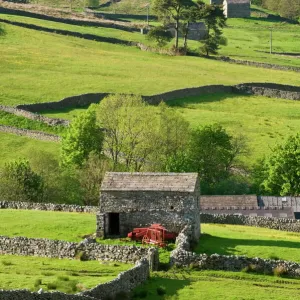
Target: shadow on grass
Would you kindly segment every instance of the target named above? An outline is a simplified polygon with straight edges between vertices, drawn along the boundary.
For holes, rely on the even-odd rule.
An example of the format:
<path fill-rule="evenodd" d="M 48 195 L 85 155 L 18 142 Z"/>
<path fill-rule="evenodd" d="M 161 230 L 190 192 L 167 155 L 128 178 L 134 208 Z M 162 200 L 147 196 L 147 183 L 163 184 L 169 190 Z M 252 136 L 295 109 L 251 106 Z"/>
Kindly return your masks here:
<path fill-rule="evenodd" d="M 262 21 L 272 23 L 276 22 L 277 23 L 285 22 L 287 23 L 294 24 L 298 24 L 298 22 L 294 20 L 282 17 L 278 15 L 269 14 L 257 8 L 251 8 L 251 13 L 260 14 L 264 15 L 262 17 L 258 16 L 259 17 L 252 16 L 246 19 L 248 19 L 258 21 Z"/>
<path fill-rule="evenodd" d="M 64 114 L 69 113 L 77 109 L 81 109 L 83 110 L 87 109 L 90 105 L 87 105 L 78 107 L 77 106 L 64 108 L 58 109 L 52 110 L 54 109 L 44 110 L 39 112 L 39 114 L 48 114 L 46 113 L 55 114 L 61 114 L 59 113 Z"/>
<path fill-rule="evenodd" d="M 216 253 L 226 255 L 232 255 L 234 251 L 237 246 L 249 246 L 249 247 L 253 246 L 272 247 L 291 248 L 300 250 L 300 242 L 294 242 L 278 240 L 262 240 L 240 239 L 233 239 L 213 236 L 209 234 L 202 234 L 199 244 L 195 247 L 194 251 L 197 253 L 205 253 L 209 255 Z"/>
<path fill-rule="evenodd" d="M 220 102 L 229 98 L 233 99 L 236 98 L 240 98 L 241 96 L 240 94 L 226 93 L 216 93 L 214 94 L 210 94 L 198 96 L 194 96 L 185 98 L 178 99 L 167 102 L 165 103 L 169 106 L 175 107 L 179 107 L 183 108 L 187 106 L 188 105 L 192 104 L 207 103 Z M 253 95 L 241 95 L 244 97 L 253 97 Z"/>
<path fill-rule="evenodd" d="M 189 285 L 190 285 L 190 280 L 186 279 L 165 278 L 157 276 L 153 276 L 145 283 L 134 290 L 133 295 L 133 299 L 145 298 L 150 300 L 159 299 L 168 299 L 172 296 L 176 296 L 179 290 L 180 290 L 184 288 Z M 162 287 L 165 291 L 165 295 L 159 295 L 157 289 Z M 145 297 L 141 297 L 142 293 L 147 293 L 147 298 Z"/>

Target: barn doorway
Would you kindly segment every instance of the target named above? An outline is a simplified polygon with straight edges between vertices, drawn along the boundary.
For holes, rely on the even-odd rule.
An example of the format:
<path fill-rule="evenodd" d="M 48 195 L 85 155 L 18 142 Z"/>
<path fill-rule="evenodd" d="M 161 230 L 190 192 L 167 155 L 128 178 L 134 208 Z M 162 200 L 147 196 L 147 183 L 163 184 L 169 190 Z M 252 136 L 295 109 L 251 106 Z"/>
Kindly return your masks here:
<path fill-rule="evenodd" d="M 120 234 L 120 224 L 119 213 L 109 213 L 108 216 L 108 234 L 111 236 L 119 236 Z"/>

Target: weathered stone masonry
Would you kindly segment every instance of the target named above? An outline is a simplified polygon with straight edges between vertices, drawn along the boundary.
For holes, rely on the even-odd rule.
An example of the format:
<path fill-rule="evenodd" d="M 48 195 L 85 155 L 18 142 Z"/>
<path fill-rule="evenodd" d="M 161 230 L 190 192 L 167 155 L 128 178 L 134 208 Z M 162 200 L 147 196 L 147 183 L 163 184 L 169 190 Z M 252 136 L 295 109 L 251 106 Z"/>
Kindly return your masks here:
<path fill-rule="evenodd" d="M 97 217 L 97 235 L 106 237 L 112 235 L 124 236 L 135 227 L 145 227 L 155 223 L 160 223 L 166 227 L 170 231 L 180 232 L 185 224 L 189 223 L 193 225 L 194 239 L 198 240 L 200 233 L 199 200 L 200 196 L 198 175 L 195 173 L 107 173 L 102 183 L 99 210 Z"/>

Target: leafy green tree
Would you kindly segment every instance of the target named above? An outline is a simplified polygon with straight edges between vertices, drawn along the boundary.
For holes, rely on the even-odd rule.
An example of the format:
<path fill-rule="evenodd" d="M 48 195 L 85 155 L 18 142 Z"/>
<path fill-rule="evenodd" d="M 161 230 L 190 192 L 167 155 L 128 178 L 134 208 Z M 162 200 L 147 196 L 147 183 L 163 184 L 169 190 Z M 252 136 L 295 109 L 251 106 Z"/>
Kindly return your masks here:
<path fill-rule="evenodd" d="M 151 28 L 146 37 L 147 37 L 147 39 L 151 41 L 155 41 L 159 47 L 162 47 L 172 40 L 172 36 L 171 33 L 166 27 L 162 26 L 159 26 Z"/>
<path fill-rule="evenodd" d="M 190 170 L 198 172 L 203 184 L 210 188 L 211 188 L 219 182 L 228 178 L 229 178 L 234 168 L 240 167 L 239 157 L 243 154 L 245 145 L 228 134 L 223 127 L 217 124 L 209 125 L 195 129 L 191 133 L 191 139 L 189 149 Z"/>
<path fill-rule="evenodd" d="M 80 167 L 88 157 L 91 152 L 94 151 L 97 153 L 101 153 L 102 149 L 103 139 L 103 133 L 101 129 L 96 122 L 96 113 L 92 105 L 91 107 L 84 112 L 75 117 L 72 121 L 64 137 L 62 142 L 61 161 L 62 166 L 67 166 L 74 165 Z"/>
<path fill-rule="evenodd" d="M 285 144 L 278 146 L 274 149 L 272 154 L 265 162 L 264 170 L 263 175 L 265 175 L 262 184 L 265 189 L 269 194 L 285 196 L 285 195 L 296 196 L 300 196 L 300 132 L 294 136 L 290 136 L 287 140 Z"/>
<path fill-rule="evenodd" d="M 28 160 L 20 159 L 7 163 L 2 170 L 0 176 L 0 194 L 3 200 L 12 201 L 23 201 L 42 202 L 44 190 L 44 183 L 43 178 L 33 171 L 30 165 Z"/>
<path fill-rule="evenodd" d="M 153 6 L 153 10 L 158 16 L 158 17 L 164 21 L 164 23 L 169 23 L 175 22 L 175 49 L 177 52 L 178 48 L 179 35 L 180 25 L 180 21 L 184 16 L 185 11 L 194 5 L 193 1 L 189 0 L 154 0 Z"/>
<path fill-rule="evenodd" d="M 89 157 L 84 163 L 78 174 L 78 178 L 82 189 L 82 200 L 84 205 L 93 205 L 97 206 L 99 202 L 100 189 L 103 178 L 104 178 L 105 172 L 111 169 L 111 164 L 109 160 L 103 156 L 92 152 Z"/>
<path fill-rule="evenodd" d="M 226 45 L 227 43 L 226 39 L 222 35 L 222 30 L 220 30 L 226 26 L 226 18 L 224 15 L 223 10 L 220 6 L 216 5 L 212 5 L 204 4 L 201 0 L 198 3 L 198 19 L 202 19 L 206 26 L 207 31 L 206 36 L 202 41 L 201 39 L 202 46 L 200 47 L 200 51 L 207 56 L 210 54 L 217 54 L 219 49 L 219 45 Z"/>
<path fill-rule="evenodd" d="M 137 171 L 141 170 L 149 159 L 150 154 L 153 152 L 153 146 L 152 141 L 155 137 L 155 118 L 153 118 L 152 108 L 144 102 L 140 96 L 124 95 L 111 95 L 102 100 L 99 105 L 97 111 L 97 116 L 100 126 L 105 128 L 104 149 L 105 153 L 113 160 L 113 169 L 117 168 L 121 163 L 125 165 L 127 171 Z"/>

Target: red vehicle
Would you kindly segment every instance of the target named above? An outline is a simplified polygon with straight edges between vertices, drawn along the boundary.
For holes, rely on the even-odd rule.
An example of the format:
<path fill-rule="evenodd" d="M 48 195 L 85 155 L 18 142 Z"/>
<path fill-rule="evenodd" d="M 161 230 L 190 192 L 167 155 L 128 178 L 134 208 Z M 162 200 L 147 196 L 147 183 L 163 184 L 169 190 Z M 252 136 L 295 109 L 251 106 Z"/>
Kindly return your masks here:
<path fill-rule="evenodd" d="M 133 232 L 128 233 L 128 237 L 132 240 L 141 240 L 142 242 L 143 243 L 156 245 L 160 247 L 164 247 L 166 246 L 166 242 L 164 241 L 175 240 L 177 235 L 176 233 L 168 232 L 165 227 L 164 227 L 160 224 L 153 224 L 149 227 L 145 228 L 134 228 Z"/>

